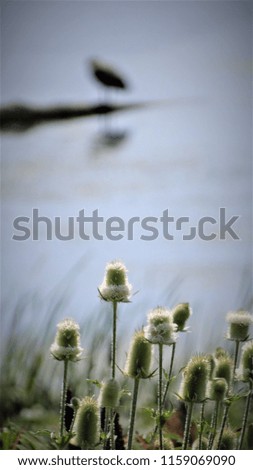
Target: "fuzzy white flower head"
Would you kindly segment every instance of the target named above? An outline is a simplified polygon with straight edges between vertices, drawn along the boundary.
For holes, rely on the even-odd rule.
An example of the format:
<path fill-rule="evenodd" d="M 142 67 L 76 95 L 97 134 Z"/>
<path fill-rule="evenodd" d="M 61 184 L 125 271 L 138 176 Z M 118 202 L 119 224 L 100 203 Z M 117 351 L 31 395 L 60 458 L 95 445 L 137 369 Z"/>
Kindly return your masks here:
<path fill-rule="evenodd" d="M 130 296 L 131 296 L 132 286 L 128 283 L 127 270 L 124 264 L 120 261 L 113 261 L 107 264 L 104 278 L 102 283 L 98 288 L 100 296 L 103 300 L 111 302 L 129 302 Z"/>
<path fill-rule="evenodd" d="M 52 356 L 56 359 L 60 361 L 64 360 L 68 360 L 74 362 L 79 361 L 83 350 L 80 346 L 80 329 L 78 324 L 72 319 L 67 318 L 61 322 L 57 326 L 57 331 L 55 339 L 50 349 Z"/>
<path fill-rule="evenodd" d="M 144 328 L 144 332 L 145 336 L 151 343 L 156 344 L 160 343 L 170 345 L 176 342 L 177 335 L 176 333 L 177 329 L 177 325 L 173 322 L 171 312 L 167 309 L 163 307 L 157 307 L 151 311 L 148 315 L 148 325 Z"/>
<path fill-rule="evenodd" d="M 240 341 L 244 341 L 247 339 L 249 331 L 250 324 L 251 324 L 253 320 L 252 315 L 248 312 L 241 310 L 240 311 L 234 312 L 230 312 L 228 313 L 226 318 L 229 325 L 229 327 L 227 335 L 228 339 L 233 340 Z"/>

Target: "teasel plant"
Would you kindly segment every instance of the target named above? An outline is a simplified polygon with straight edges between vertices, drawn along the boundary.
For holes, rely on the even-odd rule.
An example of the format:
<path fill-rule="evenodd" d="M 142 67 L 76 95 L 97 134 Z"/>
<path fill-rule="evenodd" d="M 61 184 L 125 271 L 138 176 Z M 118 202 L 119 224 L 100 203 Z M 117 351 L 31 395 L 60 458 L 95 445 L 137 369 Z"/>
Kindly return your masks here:
<path fill-rule="evenodd" d="M 205 423 L 205 407 L 207 400 L 208 399 L 206 399 L 202 401 L 200 408 L 199 430 L 198 435 L 198 439 L 196 439 L 195 444 L 195 449 L 197 449 L 197 445 L 199 450 L 203 450 L 208 448 L 208 439 L 203 438 L 203 434 Z M 214 358 L 212 354 L 207 354 L 206 357 L 209 363 L 210 368 L 209 369 L 209 381 L 213 380 L 212 379 L 215 363 Z M 207 445 L 206 443 L 207 440 Z"/>
<path fill-rule="evenodd" d="M 66 401 L 68 378 L 68 368 L 69 362 L 75 362 L 80 361 L 83 350 L 80 345 L 80 329 L 78 324 L 71 318 L 67 318 L 61 322 L 57 325 L 57 331 L 54 342 L 51 346 L 50 352 L 54 359 L 63 362 L 64 369 L 63 372 L 63 377 L 61 397 L 60 404 L 60 423 L 59 436 L 62 441 L 63 439 L 65 430 L 64 427 L 64 422 L 66 406 Z"/>
<path fill-rule="evenodd" d="M 243 345 L 242 350 L 239 368 L 237 374 L 238 379 L 248 384 L 249 388 L 248 394 L 247 394 L 245 407 L 242 426 L 238 444 L 238 450 L 242 450 L 247 425 L 250 407 L 251 402 L 253 393 L 253 339 Z"/>
<path fill-rule="evenodd" d="M 216 439 L 217 445 L 220 445 L 222 441 L 222 437 L 227 421 L 230 406 L 234 399 L 232 387 L 233 381 L 233 362 L 232 358 L 226 350 L 220 347 L 217 347 L 214 354 L 214 361 L 215 363 L 213 373 L 213 379 L 223 379 L 227 382 L 227 387 L 226 396 L 221 404 L 221 408 L 223 408 L 223 413 L 219 433 Z"/>
<path fill-rule="evenodd" d="M 227 381 L 223 378 L 214 378 L 208 382 L 207 395 L 208 399 L 215 402 L 215 404 L 211 420 L 211 427 L 209 435 L 208 444 L 208 450 L 212 450 L 214 440 L 216 436 L 217 430 L 217 426 L 220 408 L 221 404 L 225 399 L 228 388 Z"/>
<path fill-rule="evenodd" d="M 80 406 L 80 399 L 76 397 L 73 397 L 71 400 L 70 404 L 68 405 L 73 411 L 73 415 L 69 430 L 69 433 L 72 434 L 75 421 L 77 412 Z"/>
<path fill-rule="evenodd" d="M 171 311 L 164 307 L 157 307 L 149 312 L 147 325 L 144 329 L 145 336 L 150 343 L 158 345 L 158 414 L 158 424 L 159 446 L 160 450 L 164 449 L 163 448 L 163 434 L 162 430 L 163 424 L 163 349 L 164 345 L 171 345 L 176 342 L 177 336 L 176 329 L 177 331 L 177 325 L 173 322 L 173 318 L 171 314 Z"/>
<path fill-rule="evenodd" d="M 235 342 L 235 349 L 233 371 L 233 380 L 235 380 L 235 373 L 237 365 L 239 355 L 239 351 L 240 343 L 247 341 L 249 337 L 249 329 L 251 324 L 253 320 L 249 312 L 243 310 L 239 310 L 235 312 L 229 312 L 227 315 L 228 328 L 227 335 L 227 339 Z"/>
<path fill-rule="evenodd" d="M 104 278 L 102 284 L 98 288 L 99 295 L 102 300 L 112 303 L 113 319 L 112 337 L 111 350 L 111 378 L 115 380 L 116 366 L 116 360 L 117 338 L 117 317 L 118 303 L 122 302 L 126 303 L 130 302 L 132 287 L 128 281 L 127 270 L 124 264 L 120 261 L 116 260 L 108 263 L 106 267 Z"/>
<path fill-rule="evenodd" d="M 185 326 L 187 321 L 192 314 L 192 310 L 189 305 L 189 303 L 181 303 L 174 307 L 171 313 L 172 318 L 172 322 L 176 325 L 176 332 L 187 332 L 189 328 Z M 167 395 L 171 381 L 175 355 L 176 347 L 176 340 L 171 344 L 172 350 L 170 364 L 167 380 L 163 393 L 162 404 L 163 408 L 165 406 L 166 400 Z"/>
<path fill-rule="evenodd" d="M 109 435 L 110 447 L 113 451 L 115 448 L 115 432 L 114 427 L 115 409 L 118 407 L 120 395 L 120 390 L 119 385 L 116 379 L 111 378 L 111 379 L 105 381 L 101 386 L 98 402 L 101 409 L 105 408 L 105 414 L 103 438 L 103 448 L 106 449 L 107 447 L 108 437 Z"/>
<path fill-rule="evenodd" d="M 191 423 L 194 404 L 199 403 L 203 403 L 206 399 L 207 386 L 208 380 L 210 376 L 210 363 L 206 355 L 194 355 L 190 360 L 186 366 L 183 372 L 183 377 L 178 397 L 182 400 L 187 404 L 187 411 L 184 432 L 182 448 L 184 450 L 186 450 L 188 446 Z"/>
<path fill-rule="evenodd" d="M 215 450 L 235 450 L 236 446 L 236 441 L 237 437 L 235 432 L 233 431 L 228 427 L 226 427 L 223 432 L 221 438 L 217 436 L 216 437 L 214 441 L 213 448 Z"/>
<path fill-rule="evenodd" d="M 217 362 L 216 375 L 222 376 L 227 380 L 229 388 L 228 389 L 227 398 L 224 402 L 224 406 L 225 406 L 220 430 L 217 442 L 217 448 L 219 449 L 222 443 L 222 438 L 228 418 L 229 409 L 232 403 L 237 398 L 234 394 L 234 386 L 236 378 L 236 368 L 238 360 L 240 343 L 244 343 L 248 340 L 250 325 L 252 322 L 252 316 L 249 312 L 242 310 L 228 313 L 226 319 L 228 323 L 227 339 L 235 342 L 235 348 L 233 364 L 231 370 L 231 360 L 229 356 L 221 347 L 216 350 Z"/>
<path fill-rule="evenodd" d="M 97 400 L 93 397 L 85 397 L 79 404 L 73 429 L 74 435 L 70 442 L 71 444 L 84 450 L 91 450 L 95 449 L 99 442 L 99 410 Z"/>
<path fill-rule="evenodd" d="M 132 396 L 131 408 L 129 421 L 128 438 L 127 449 L 130 450 L 132 449 L 134 431 L 136 411 L 140 379 L 148 379 L 153 376 L 155 371 L 150 374 L 150 369 L 152 358 L 152 354 L 153 352 L 151 343 L 145 338 L 143 330 L 135 332 L 135 333 L 131 341 L 130 347 L 124 371 L 124 374 L 134 380 L 134 384 Z"/>

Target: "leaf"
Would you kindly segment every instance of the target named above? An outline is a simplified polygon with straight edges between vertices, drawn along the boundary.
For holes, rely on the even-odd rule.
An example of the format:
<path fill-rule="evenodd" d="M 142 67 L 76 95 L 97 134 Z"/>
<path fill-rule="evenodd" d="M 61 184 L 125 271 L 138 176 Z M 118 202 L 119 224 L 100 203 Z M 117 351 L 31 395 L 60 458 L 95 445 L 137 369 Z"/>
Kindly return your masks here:
<path fill-rule="evenodd" d="M 131 396 L 131 391 L 126 389 L 122 389 L 119 394 L 120 399 L 122 396 Z"/>
<path fill-rule="evenodd" d="M 142 409 L 144 410 L 143 411 L 147 413 L 152 419 L 155 419 L 157 415 L 157 410 L 153 408 L 147 407 Z"/>
<path fill-rule="evenodd" d="M 174 395 L 182 401 L 185 401 L 183 397 L 177 393 L 175 391 Z"/>
<path fill-rule="evenodd" d="M 96 386 L 100 389 L 102 388 L 103 384 L 99 381 L 95 379 L 86 379 L 87 382 L 92 384 Z"/>
<path fill-rule="evenodd" d="M 148 375 L 144 377 L 145 376 L 141 376 L 142 379 L 148 379 L 153 377 L 157 371 L 159 369 L 156 369 Z"/>

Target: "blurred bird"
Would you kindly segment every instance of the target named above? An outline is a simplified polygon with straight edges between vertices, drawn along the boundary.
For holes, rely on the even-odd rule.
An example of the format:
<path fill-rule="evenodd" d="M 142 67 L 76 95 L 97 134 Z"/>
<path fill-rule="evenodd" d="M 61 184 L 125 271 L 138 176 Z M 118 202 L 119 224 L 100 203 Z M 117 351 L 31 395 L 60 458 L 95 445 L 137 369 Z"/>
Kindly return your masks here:
<path fill-rule="evenodd" d="M 103 62 L 96 60 L 92 60 L 91 62 L 91 66 L 93 75 L 103 86 L 111 88 L 124 89 L 124 90 L 128 88 L 128 86 L 124 78 L 116 71 L 109 65 Z"/>
<path fill-rule="evenodd" d="M 124 78 L 109 65 L 99 60 L 93 59 L 90 63 L 92 74 L 96 79 L 103 87 L 105 91 L 105 101 L 104 106 L 108 106 L 108 93 L 109 89 L 126 90 L 128 87 L 128 85 Z M 105 112 L 104 119 L 104 131 L 103 133 L 107 140 L 109 139 L 109 143 L 113 142 L 118 141 L 118 137 L 119 133 L 114 131 L 110 127 L 109 122 L 109 116 Z M 120 136 L 122 133 L 120 131 Z"/>

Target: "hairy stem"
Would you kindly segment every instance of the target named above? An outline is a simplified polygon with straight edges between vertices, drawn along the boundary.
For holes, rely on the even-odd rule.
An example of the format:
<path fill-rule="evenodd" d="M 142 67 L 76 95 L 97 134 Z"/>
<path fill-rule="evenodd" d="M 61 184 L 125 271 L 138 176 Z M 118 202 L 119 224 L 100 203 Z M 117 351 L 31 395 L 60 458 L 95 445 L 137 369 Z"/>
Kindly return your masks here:
<path fill-rule="evenodd" d="M 236 343 L 235 346 L 234 364 L 233 367 L 233 382 L 235 379 L 235 373 L 237 364 L 238 356 L 239 351 L 240 341 L 236 340 L 235 343 Z"/>
<path fill-rule="evenodd" d="M 219 410 L 220 401 L 216 401 L 212 417 L 211 424 L 211 430 L 209 436 L 208 446 L 208 450 L 211 450 L 213 445 L 213 444 L 217 429 L 217 422 Z"/>
<path fill-rule="evenodd" d="M 250 388 L 249 393 L 246 400 L 246 404 L 243 418 L 243 422 L 240 436 L 238 446 L 238 450 L 241 450 L 243 445 L 244 438 L 247 424 L 249 411 L 250 409 L 250 404 L 252 396 L 253 390 L 253 383 L 251 380 L 250 384 Z"/>
<path fill-rule="evenodd" d="M 164 392 L 163 397 L 162 403 L 163 407 L 165 406 L 166 398 L 168 391 L 172 374 L 174 359 L 175 355 L 176 343 L 173 343 L 172 345 L 172 349 L 170 365 L 169 373 L 168 378 Z"/>
<path fill-rule="evenodd" d="M 162 413 L 163 409 L 162 396 L 162 375 L 163 371 L 162 367 L 163 359 L 163 344 L 159 342 L 159 360 L 158 389 L 158 422 L 159 442 L 159 449 L 162 450 L 163 448 L 163 444 L 162 425 Z"/>
<path fill-rule="evenodd" d="M 67 377 L 68 365 L 68 361 L 66 358 L 64 361 L 64 369 L 63 378 L 62 389 L 60 407 L 60 437 L 63 437 L 64 431 L 64 425 L 65 413 L 66 405 L 67 385 Z"/>
<path fill-rule="evenodd" d="M 115 414 L 113 409 L 110 409 L 110 439 L 111 449 L 114 450 L 115 450 L 115 431 L 114 420 Z"/>
<path fill-rule="evenodd" d="M 229 408 L 230 405 L 225 403 L 224 408 L 225 406 L 224 411 L 221 426 L 219 435 L 217 445 L 217 450 L 221 449 L 220 448 L 223 435 L 223 434 L 226 424 L 228 416 Z"/>
<path fill-rule="evenodd" d="M 128 439 L 128 450 L 131 450 L 132 448 L 132 444 L 134 429 L 135 418 L 137 401 L 139 385 L 139 377 L 136 377 L 134 380 L 134 386 L 133 393 L 131 410 L 129 426 Z"/>
<path fill-rule="evenodd" d="M 188 403 L 186 419 L 185 424 L 184 434 L 183 439 L 182 450 L 186 450 L 188 446 L 189 437 L 190 431 L 192 414 L 193 410 L 194 402 L 192 401 Z"/>
<path fill-rule="evenodd" d="M 78 411 L 74 410 L 73 416 L 70 427 L 69 432 L 70 433 L 72 433 L 74 425 L 77 412 Z"/>
<path fill-rule="evenodd" d="M 115 378 L 116 360 L 116 345 L 117 321 L 117 301 L 114 301 L 113 304 L 113 326 L 112 345 L 112 350 L 111 369 L 111 374 L 113 379 Z"/>
<path fill-rule="evenodd" d="M 201 405 L 200 419 L 199 436 L 199 450 L 202 450 L 202 439 L 204 424 L 205 405 L 205 400 Z"/>
<path fill-rule="evenodd" d="M 105 408 L 105 412 L 104 425 L 104 435 L 103 446 L 103 450 L 106 450 L 107 448 L 108 433 L 109 423 L 109 410 L 106 406 Z"/>

